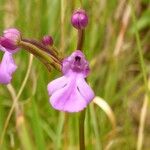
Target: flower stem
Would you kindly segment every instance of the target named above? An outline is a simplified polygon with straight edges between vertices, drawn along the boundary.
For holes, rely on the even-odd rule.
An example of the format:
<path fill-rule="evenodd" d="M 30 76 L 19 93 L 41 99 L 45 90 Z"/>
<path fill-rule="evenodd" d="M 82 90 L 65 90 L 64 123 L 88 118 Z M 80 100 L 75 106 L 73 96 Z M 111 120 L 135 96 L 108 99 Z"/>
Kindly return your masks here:
<path fill-rule="evenodd" d="M 38 47 L 26 41 L 20 41 L 19 44 L 19 46 L 23 48 L 31 53 L 35 56 L 46 66 L 49 71 L 51 70 L 51 66 L 52 66 L 56 69 L 60 71 L 61 71 L 61 62 L 51 55 L 50 55 L 47 53 L 43 51 Z"/>
<path fill-rule="evenodd" d="M 65 43 L 64 45 L 65 41 L 64 43 L 65 35 L 65 13 L 66 5 L 66 1 L 65 0 L 61 0 L 61 43 L 60 48 L 61 46 L 61 52 L 63 53 L 65 49 Z"/>
<path fill-rule="evenodd" d="M 81 50 L 82 51 L 83 44 L 84 40 L 84 30 L 80 29 L 78 31 L 78 37 L 77 46 L 77 50 Z"/>
<path fill-rule="evenodd" d="M 81 113 L 80 111 L 79 122 L 79 138 L 80 150 L 85 150 L 85 143 L 84 130 L 84 126 L 85 114 L 86 110 L 84 109 Z"/>
<path fill-rule="evenodd" d="M 59 60 L 58 56 L 58 52 L 53 48 L 47 47 L 45 46 L 41 43 L 40 42 L 33 39 L 22 39 L 22 41 L 27 42 L 36 46 L 45 52 L 51 55 L 55 58 Z"/>

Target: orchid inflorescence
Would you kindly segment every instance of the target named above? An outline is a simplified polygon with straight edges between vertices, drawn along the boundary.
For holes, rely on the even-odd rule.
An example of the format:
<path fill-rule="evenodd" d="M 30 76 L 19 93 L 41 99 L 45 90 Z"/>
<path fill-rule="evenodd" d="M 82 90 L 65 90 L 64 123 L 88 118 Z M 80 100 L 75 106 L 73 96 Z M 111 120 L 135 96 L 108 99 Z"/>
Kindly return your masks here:
<path fill-rule="evenodd" d="M 90 86 L 87 84 L 86 79 L 90 71 L 89 64 L 84 55 L 82 51 L 83 37 L 84 30 L 88 23 L 88 18 L 84 10 L 79 9 L 73 13 L 71 20 L 72 25 L 78 30 L 78 38 L 77 49 L 71 55 L 66 58 L 63 58 L 59 51 L 53 46 L 53 37 L 46 35 L 39 41 L 31 39 L 23 38 L 23 37 L 20 31 L 14 28 L 10 28 L 6 30 L 4 30 L 3 34 L 0 38 L 0 50 L 4 52 L 2 60 L 0 64 L 0 84 L 9 84 L 15 71 L 17 67 L 13 58 L 13 55 L 18 52 L 21 48 L 24 49 L 36 57 L 46 66 L 49 71 L 53 68 L 58 70 L 62 72 L 63 76 L 50 82 L 47 87 L 48 93 L 50 97 L 49 101 L 54 108 L 61 111 L 70 112 L 77 112 L 83 110 L 91 101 L 94 97 L 94 93 Z"/>

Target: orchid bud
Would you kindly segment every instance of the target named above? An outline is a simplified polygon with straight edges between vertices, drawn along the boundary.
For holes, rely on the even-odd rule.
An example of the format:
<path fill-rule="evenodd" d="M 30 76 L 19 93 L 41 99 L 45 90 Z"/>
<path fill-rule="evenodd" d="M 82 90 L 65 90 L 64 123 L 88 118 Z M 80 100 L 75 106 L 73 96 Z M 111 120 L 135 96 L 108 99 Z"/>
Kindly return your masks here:
<path fill-rule="evenodd" d="M 85 11 L 81 9 L 77 10 L 73 13 L 73 14 L 71 18 L 71 22 L 73 26 L 77 29 L 83 29 L 87 26 L 88 22 L 88 17 Z"/>
<path fill-rule="evenodd" d="M 18 47 L 18 45 L 17 44 L 21 37 L 20 33 L 17 29 L 13 28 L 12 28 L 5 30 L 3 33 L 3 35 L 0 39 L 0 45 L 7 49 L 7 50 L 12 51 L 16 50 Z"/>
<path fill-rule="evenodd" d="M 45 46 L 52 46 L 53 44 L 53 38 L 51 36 L 47 35 L 45 35 L 44 37 L 43 35 L 42 42 Z"/>

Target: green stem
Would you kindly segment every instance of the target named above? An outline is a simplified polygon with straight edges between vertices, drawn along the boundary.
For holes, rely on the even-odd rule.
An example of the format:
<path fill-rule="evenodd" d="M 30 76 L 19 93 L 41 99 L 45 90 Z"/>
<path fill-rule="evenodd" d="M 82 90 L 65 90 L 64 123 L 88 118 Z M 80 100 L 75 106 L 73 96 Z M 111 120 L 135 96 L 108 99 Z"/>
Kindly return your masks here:
<path fill-rule="evenodd" d="M 30 43 L 24 41 L 20 41 L 19 44 L 19 46 L 23 48 L 31 53 L 39 59 L 48 69 L 50 71 L 51 66 L 52 66 L 56 69 L 60 71 L 61 71 L 61 65 L 59 61 L 57 59 L 50 55 L 44 52 L 36 46 Z"/>
<path fill-rule="evenodd" d="M 59 60 L 58 56 L 58 52 L 50 46 L 44 46 L 43 44 L 36 40 L 32 39 L 22 39 L 22 41 L 32 44 L 45 52 L 50 54 L 51 55 L 55 58 Z"/>
<path fill-rule="evenodd" d="M 77 50 L 81 50 L 82 51 L 83 44 L 84 40 L 84 30 L 80 29 L 78 31 L 78 37 L 77 46 Z"/>
<path fill-rule="evenodd" d="M 84 130 L 84 126 L 85 114 L 86 110 L 84 109 L 81 113 L 80 111 L 79 122 L 79 140 L 80 146 L 80 150 L 85 150 L 85 143 Z"/>

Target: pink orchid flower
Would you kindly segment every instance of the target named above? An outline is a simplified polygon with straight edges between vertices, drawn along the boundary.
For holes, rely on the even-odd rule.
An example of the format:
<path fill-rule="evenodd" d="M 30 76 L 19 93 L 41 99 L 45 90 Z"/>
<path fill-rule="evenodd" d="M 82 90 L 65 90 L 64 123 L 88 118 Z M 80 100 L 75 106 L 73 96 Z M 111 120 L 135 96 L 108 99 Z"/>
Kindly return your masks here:
<path fill-rule="evenodd" d="M 51 96 L 49 100 L 50 100 L 51 105 L 56 109 L 61 111 L 70 112 L 78 112 L 84 109 L 91 101 L 94 97 L 95 96 L 93 91 L 89 85 L 87 83 L 85 79 L 89 73 L 89 65 L 84 55 L 80 50 L 77 50 L 71 54 L 72 55 L 65 59 L 64 60 L 62 66 L 62 68 L 63 76 L 57 79 L 56 79 L 48 84 L 48 90 L 49 96 Z"/>
<path fill-rule="evenodd" d="M 8 29 L 3 32 L 3 37 L 0 37 L 0 50 L 4 52 L 4 54 L 2 60 L 0 64 L 0 83 L 3 84 L 7 84 L 11 82 L 12 76 L 15 71 L 17 68 L 17 67 L 13 59 L 13 53 L 17 52 L 18 51 L 17 42 L 18 41 L 20 37 L 20 33 L 17 29 L 11 28 L 12 29 Z"/>

